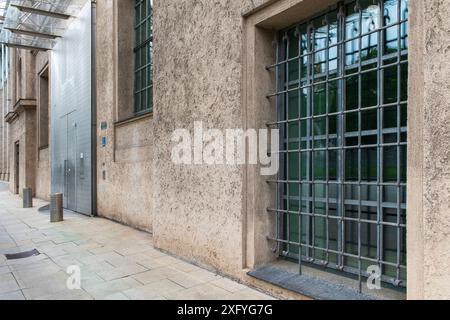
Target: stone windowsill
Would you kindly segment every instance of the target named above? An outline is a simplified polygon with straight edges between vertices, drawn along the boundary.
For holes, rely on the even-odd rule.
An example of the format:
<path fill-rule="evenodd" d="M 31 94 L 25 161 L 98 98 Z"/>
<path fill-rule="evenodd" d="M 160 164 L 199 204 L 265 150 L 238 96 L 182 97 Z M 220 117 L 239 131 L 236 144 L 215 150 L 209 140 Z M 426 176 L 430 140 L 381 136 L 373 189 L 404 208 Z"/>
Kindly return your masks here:
<path fill-rule="evenodd" d="M 149 118 L 152 118 L 153 116 L 153 112 L 147 112 L 139 115 L 135 115 L 131 117 L 114 123 L 114 126 L 117 127 L 125 126 L 126 125 L 132 123 Z"/>
<path fill-rule="evenodd" d="M 370 291 L 363 285 L 363 293 L 357 292 L 358 284 L 357 280 L 349 278 L 312 267 L 303 266 L 303 275 L 298 274 L 298 264 L 281 260 L 271 264 L 258 268 L 249 272 L 248 275 L 254 278 L 316 300 L 406 300 L 405 292 L 388 288 L 384 288 L 378 291 Z"/>

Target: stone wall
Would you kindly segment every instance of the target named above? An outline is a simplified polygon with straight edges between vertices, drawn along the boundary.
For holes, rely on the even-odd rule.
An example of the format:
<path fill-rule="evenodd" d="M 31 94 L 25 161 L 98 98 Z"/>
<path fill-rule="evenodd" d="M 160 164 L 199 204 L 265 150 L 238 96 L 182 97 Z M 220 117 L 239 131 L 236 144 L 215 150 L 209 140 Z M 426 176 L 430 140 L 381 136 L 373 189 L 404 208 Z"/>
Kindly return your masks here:
<path fill-rule="evenodd" d="M 152 215 L 153 191 L 152 163 L 155 140 L 153 132 L 154 121 L 151 115 L 133 118 L 133 93 L 134 75 L 133 42 L 134 0 L 98 0 L 97 5 L 97 76 L 98 160 L 98 215 L 147 231 L 152 231 Z M 102 138 L 106 138 L 106 146 L 102 146 Z"/>
<path fill-rule="evenodd" d="M 410 299 L 448 299 L 450 295 L 450 232 L 450 165 L 450 87 L 449 82 L 450 66 L 448 62 L 450 57 L 449 37 L 450 33 L 450 2 L 445 0 L 410 0 L 410 66 L 409 97 L 409 119 L 408 206 L 408 295 Z"/>
<path fill-rule="evenodd" d="M 243 11 L 253 6 L 253 1 L 216 1 L 160 0 L 154 2 L 155 102 L 155 140 L 158 144 L 155 153 L 153 186 L 154 190 L 154 240 L 157 247 L 195 262 L 240 278 L 244 266 L 243 253 L 243 213 L 246 209 L 244 187 L 245 168 L 241 166 L 185 166 L 173 164 L 171 160 L 172 134 L 175 129 L 187 129 L 193 131 L 194 122 L 201 121 L 205 129 L 211 128 L 220 130 L 244 128 L 244 111 L 242 107 L 242 79 Z"/>
<path fill-rule="evenodd" d="M 51 161 L 50 153 L 50 149 L 46 148 L 38 151 L 38 158 L 36 172 L 36 197 L 40 199 L 46 200 L 48 201 L 50 197 L 51 189 L 51 180 L 50 159 Z"/>
<path fill-rule="evenodd" d="M 8 123 L 4 120 L 8 112 L 8 82 L 5 82 L 2 89 L 0 91 L 0 137 L 0 180 L 7 181 L 9 180 L 9 162 L 8 160 L 9 156 L 8 133 L 9 135 Z"/>
<path fill-rule="evenodd" d="M 48 64 L 48 53 L 44 52 L 34 52 L 27 50 L 20 50 L 16 49 L 11 51 L 11 64 L 12 66 L 8 82 L 8 88 L 7 111 L 4 113 L 14 112 L 14 116 L 9 118 L 8 135 L 7 143 L 8 147 L 8 151 L 7 160 L 9 164 L 10 192 L 17 193 L 17 171 L 18 173 L 18 192 L 21 196 L 23 188 L 31 187 L 37 197 L 48 200 L 50 192 L 50 168 L 49 149 L 39 151 L 38 134 L 39 123 L 38 118 L 38 97 L 39 87 L 38 75 L 44 66 Z M 19 143 L 19 153 L 17 162 L 16 144 Z"/>
<path fill-rule="evenodd" d="M 10 190 L 12 193 L 16 193 L 16 185 L 18 185 L 18 194 L 22 195 L 23 189 L 28 187 L 35 188 L 35 171 L 31 169 L 34 164 L 33 151 L 35 154 L 35 144 L 32 138 L 36 136 L 33 134 L 34 124 L 35 110 L 28 110 L 20 113 L 18 117 L 9 125 L 10 131 L 9 148 L 12 152 L 9 153 L 9 159 L 11 171 L 10 182 Z M 19 150 L 18 161 L 16 161 L 17 154 L 16 153 L 16 143 L 19 143 Z M 16 176 L 17 162 L 18 164 L 18 180 Z"/>
<path fill-rule="evenodd" d="M 6 123 L 4 118 L 6 114 L 4 112 L 5 100 L 4 98 L 5 88 L 1 88 L 0 91 L 0 181 L 5 179 L 6 170 L 6 165 L 5 165 L 7 162 L 5 158 L 6 156 L 6 150 L 5 146 L 6 146 L 4 139 L 6 138 Z"/>
<path fill-rule="evenodd" d="M 39 145 L 39 140 L 40 130 L 45 131 L 45 128 L 41 128 L 41 125 L 39 121 L 39 115 L 41 108 L 45 108 L 40 103 L 40 86 L 39 75 L 43 72 L 45 68 L 49 68 L 49 52 L 40 52 L 36 54 L 36 66 L 34 76 L 36 79 L 35 89 L 37 102 L 36 123 L 37 123 L 36 134 L 37 157 L 36 166 L 36 197 L 45 200 L 49 200 L 51 191 L 51 171 L 50 167 L 51 155 L 51 147 L 50 143 L 47 147 L 41 148 Z M 49 91 L 48 97 L 50 102 L 48 102 L 49 108 L 48 112 L 49 120 L 47 129 L 50 133 L 49 129 L 51 124 L 50 116 L 51 118 L 51 95 Z M 48 72 L 49 80 L 49 85 L 51 80 L 50 76 L 52 72 Z M 51 141 L 51 137 L 49 135 L 49 141 Z"/>
<path fill-rule="evenodd" d="M 241 279 L 245 270 L 272 260 L 265 238 L 270 231 L 270 223 L 263 208 L 270 202 L 269 192 L 252 168 L 240 166 L 191 166 L 175 165 L 171 160 L 173 130 L 179 129 L 193 130 L 194 122 L 202 121 L 205 129 L 260 128 L 270 116 L 270 109 L 264 97 L 272 81 L 262 67 L 273 58 L 269 43 L 274 31 L 314 14 L 336 1 L 330 0 L 255 0 L 227 1 L 154 0 L 154 90 L 155 100 L 154 113 L 133 118 L 133 73 L 132 42 L 133 0 L 98 0 L 97 57 L 98 151 L 98 215 L 154 233 L 154 246 L 195 263 Z M 410 0 L 410 44 L 408 188 L 408 296 L 412 299 L 430 298 L 445 299 L 450 297 L 448 266 L 450 262 L 450 149 L 449 66 L 450 2 L 443 0 Z M 37 148 L 34 142 L 36 114 L 31 108 L 19 113 L 9 128 L 9 160 L 12 192 L 14 187 L 14 143 L 20 141 L 20 189 L 34 184 L 41 198 L 47 193 L 49 150 L 39 150 L 37 171 L 28 164 Z M 35 83 L 31 82 L 43 60 L 38 56 L 34 68 L 28 52 L 24 52 L 23 78 L 18 89 L 16 75 L 10 76 L 12 105 L 20 98 L 29 98 L 35 95 Z M 266 5 L 276 5 L 276 11 Z M 107 145 L 102 146 L 103 137 Z"/>

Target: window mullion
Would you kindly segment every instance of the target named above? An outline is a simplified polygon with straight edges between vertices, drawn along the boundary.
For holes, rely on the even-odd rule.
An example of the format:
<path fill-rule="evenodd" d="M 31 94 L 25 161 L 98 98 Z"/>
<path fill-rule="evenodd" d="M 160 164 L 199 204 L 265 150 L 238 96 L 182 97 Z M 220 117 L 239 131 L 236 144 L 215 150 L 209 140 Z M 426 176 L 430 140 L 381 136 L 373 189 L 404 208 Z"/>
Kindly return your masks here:
<path fill-rule="evenodd" d="M 311 172 L 312 160 L 312 131 L 311 133 L 312 111 L 311 103 L 312 97 L 312 80 L 313 74 L 312 67 L 313 61 L 312 54 L 313 48 L 311 40 L 312 35 L 311 34 L 310 22 L 308 22 L 307 27 L 307 44 L 308 48 L 307 63 L 308 68 L 307 87 L 307 109 L 306 113 L 307 121 L 306 120 L 307 128 L 307 145 L 306 143 L 307 155 L 306 178 L 308 186 L 307 191 L 307 218 L 306 235 L 307 243 L 308 247 L 306 251 L 306 257 L 309 261 L 311 258 L 311 214 L 311 203 L 312 199 L 311 180 L 312 182 Z"/>
<path fill-rule="evenodd" d="M 339 218 L 338 229 L 338 250 L 340 253 L 338 257 L 337 264 L 338 269 L 343 269 L 345 264 L 344 257 L 345 227 L 345 223 L 344 219 L 345 213 L 345 207 L 343 199 L 345 198 L 345 151 L 344 147 L 345 135 L 345 106 L 346 102 L 345 77 L 345 12 L 344 4 L 340 4 L 338 23 L 340 32 L 339 39 L 339 50 L 340 59 L 338 59 L 339 77 L 340 78 L 339 83 L 338 104 L 339 108 L 338 125 L 337 131 L 338 135 L 338 140 L 337 144 L 338 148 L 338 169 L 337 178 L 339 183 L 337 203 L 338 202 L 337 208 L 338 210 L 337 214 Z"/>
<path fill-rule="evenodd" d="M 384 142 L 383 134 L 384 106 L 383 108 L 384 98 L 384 78 L 383 59 L 384 51 L 385 31 L 379 33 L 378 42 L 378 113 L 378 138 L 377 155 L 378 169 L 377 204 L 377 258 L 378 266 L 383 274 L 384 268 L 382 263 L 383 259 L 383 229 L 381 224 L 383 212 L 382 206 L 383 200 L 383 188 L 384 167 L 383 165 L 384 151 L 382 146 Z M 384 9 L 383 1 L 379 1 L 380 9 L 379 22 L 379 26 L 385 26 Z"/>

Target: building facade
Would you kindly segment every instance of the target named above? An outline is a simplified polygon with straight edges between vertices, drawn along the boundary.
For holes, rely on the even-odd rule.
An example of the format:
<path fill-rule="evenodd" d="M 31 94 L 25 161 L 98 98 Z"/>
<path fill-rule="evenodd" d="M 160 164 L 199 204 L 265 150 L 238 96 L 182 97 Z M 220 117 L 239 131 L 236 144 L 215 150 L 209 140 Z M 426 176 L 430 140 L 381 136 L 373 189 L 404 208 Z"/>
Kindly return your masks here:
<path fill-rule="evenodd" d="M 8 56 L 9 52 L 4 44 L 1 48 L 1 87 L 0 92 L 1 100 L 0 104 L 1 108 L 0 131 L 0 139 L 2 148 L 0 151 L 0 179 L 8 181 L 9 179 L 9 172 L 8 149 L 8 125 L 5 120 L 5 118 L 8 108 L 8 93 L 7 74 L 8 76 L 9 58 Z"/>
<path fill-rule="evenodd" d="M 0 127 L 0 178 L 10 181 L 11 192 L 19 194 L 24 187 L 32 187 L 37 197 L 45 199 L 53 192 L 65 193 L 65 207 L 84 214 L 97 215 L 152 233 L 156 248 L 284 298 L 355 299 L 450 299 L 447 271 L 449 265 L 450 189 L 448 81 L 448 52 L 450 3 L 444 0 L 242 0 L 238 1 L 138 0 L 96 0 L 83 3 L 61 37 L 50 47 L 12 46 L 3 52 L 3 115 Z M 277 160 L 279 171 L 269 176 L 262 174 L 267 163 L 254 164 L 222 161 L 226 156 L 214 149 L 215 162 L 209 163 L 205 152 L 198 154 L 191 145 L 186 150 L 193 162 L 174 163 L 175 131 L 182 130 L 204 150 L 231 130 L 239 130 L 247 139 L 251 151 L 251 129 L 279 133 L 278 148 L 265 155 Z"/>
<path fill-rule="evenodd" d="M 50 192 L 49 125 L 49 117 L 48 54 L 44 52 L 34 52 L 17 49 L 9 51 L 9 59 L 10 68 L 4 86 L 4 145 L 2 149 L 4 162 L 3 179 L 10 181 L 10 192 L 21 194 L 24 188 L 31 187 L 35 195 L 43 199 L 49 199 Z"/>

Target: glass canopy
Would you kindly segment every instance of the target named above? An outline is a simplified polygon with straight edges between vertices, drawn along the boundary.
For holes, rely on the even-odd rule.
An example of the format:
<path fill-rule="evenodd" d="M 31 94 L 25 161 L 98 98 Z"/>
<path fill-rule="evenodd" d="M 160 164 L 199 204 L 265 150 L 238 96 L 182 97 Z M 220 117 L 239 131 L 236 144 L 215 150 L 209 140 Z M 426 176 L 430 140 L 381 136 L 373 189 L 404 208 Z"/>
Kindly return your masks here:
<path fill-rule="evenodd" d="M 49 50 L 53 48 L 57 39 L 63 36 L 67 27 L 78 14 L 84 6 L 88 0 L 0 0 L 0 19 L 1 23 L 0 43 L 13 47 L 43 50 Z"/>

